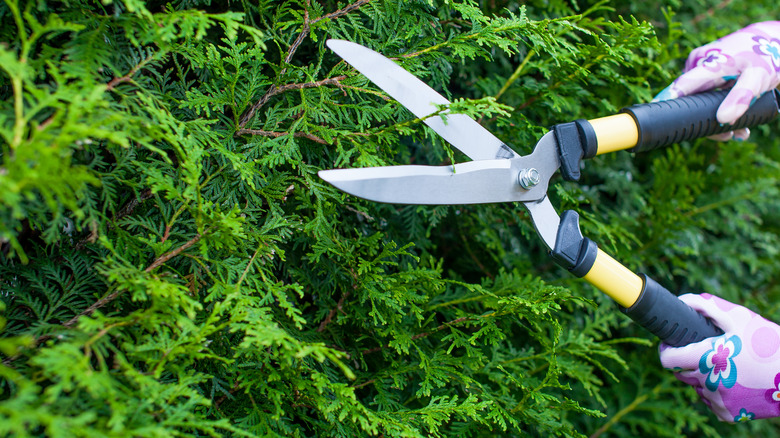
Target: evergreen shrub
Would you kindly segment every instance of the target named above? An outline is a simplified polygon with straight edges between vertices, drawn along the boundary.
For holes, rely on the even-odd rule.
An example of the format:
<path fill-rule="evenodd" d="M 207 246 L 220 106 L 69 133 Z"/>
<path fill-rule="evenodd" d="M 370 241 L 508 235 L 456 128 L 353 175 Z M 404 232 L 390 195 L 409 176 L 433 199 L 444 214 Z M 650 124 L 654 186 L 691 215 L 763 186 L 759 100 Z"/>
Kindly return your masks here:
<path fill-rule="evenodd" d="M 423 124 L 325 47 L 327 38 L 349 39 L 384 53 L 455 101 L 453 110 L 470 114 L 521 153 L 526 155 L 551 124 L 612 114 L 623 106 L 647 101 L 678 74 L 688 50 L 755 21 L 777 18 L 775 2 L 700 0 L 595 2 L 471 0 L 288 0 L 62 1 L 5 0 L 0 5 L 0 339 L 0 436 L 29 436 L 324 436 L 742 436 L 777 433 L 774 419 L 736 426 L 720 424 L 694 394 L 659 366 L 655 339 L 626 320 L 606 297 L 552 264 L 521 205 L 417 206 L 381 205 L 346 195 L 318 179 L 318 169 L 464 161 Z M 641 155 L 617 153 L 587 161 L 580 185 L 555 179 L 550 194 L 557 209 L 578 209 L 585 233 L 633 270 L 647 272 L 673 291 L 709 291 L 780 321 L 777 277 L 780 148 L 774 124 L 756 130 L 747 143 L 696 141 Z"/>

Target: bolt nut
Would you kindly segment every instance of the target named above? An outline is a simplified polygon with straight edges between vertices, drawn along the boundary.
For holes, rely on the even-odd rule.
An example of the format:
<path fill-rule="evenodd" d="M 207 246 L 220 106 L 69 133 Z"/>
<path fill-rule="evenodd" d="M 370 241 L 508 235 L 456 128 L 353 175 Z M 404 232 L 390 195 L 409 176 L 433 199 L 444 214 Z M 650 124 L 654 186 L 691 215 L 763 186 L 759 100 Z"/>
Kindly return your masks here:
<path fill-rule="evenodd" d="M 518 175 L 518 181 L 519 185 L 525 189 L 529 189 L 539 184 L 540 180 L 540 176 L 538 170 L 534 168 L 528 168 L 526 169 L 522 169 Z"/>

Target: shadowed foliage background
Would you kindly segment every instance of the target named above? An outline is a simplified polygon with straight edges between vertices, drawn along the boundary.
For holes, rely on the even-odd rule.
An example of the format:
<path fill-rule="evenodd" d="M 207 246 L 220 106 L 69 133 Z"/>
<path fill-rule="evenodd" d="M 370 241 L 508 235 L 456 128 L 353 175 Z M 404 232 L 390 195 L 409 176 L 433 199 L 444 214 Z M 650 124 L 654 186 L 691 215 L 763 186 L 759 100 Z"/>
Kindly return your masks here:
<path fill-rule="evenodd" d="M 439 164 L 465 160 L 404 109 L 324 47 L 326 38 L 349 39 L 384 53 L 455 101 L 454 110 L 470 114 L 524 155 L 551 124 L 612 114 L 623 106 L 648 101 L 677 75 L 689 50 L 755 21 L 777 18 L 776 2 L 715 0 L 585 2 L 472 0 L 243 1 L 195 0 L 144 3 L 137 0 L 44 2 L 5 0 L 0 5 L 0 312 L 0 433 L 4 436 L 654 436 L 773 436 L 776 420 L 724 426 L 657 362 L 656 340 L 627 321 L 607 298 L 551 263 L 520 204 L 431 207 L 380 205 L 342 194 L 316 177 L 319 169 L 414 163 Z M 588 161 L 580 185 L 555 179 L 550 194 L 559 210 L 573 208 L 581 213 L 583 231 L 617 259 L 678 292 L 708 291 L 780 321 L 777 255 L 780 151 L 774 124 L 756 129 L 748 143 L 696 141 L 641 155 L 617 153 Z"/>

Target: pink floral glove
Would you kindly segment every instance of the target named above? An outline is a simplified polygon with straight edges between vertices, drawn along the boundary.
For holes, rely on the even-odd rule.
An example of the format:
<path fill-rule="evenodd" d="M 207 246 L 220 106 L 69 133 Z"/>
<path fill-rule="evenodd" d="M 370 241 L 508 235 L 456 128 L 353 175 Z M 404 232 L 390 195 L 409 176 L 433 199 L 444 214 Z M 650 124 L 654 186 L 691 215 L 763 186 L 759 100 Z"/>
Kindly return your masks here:
<path fill-rule="evenodd" d="M 689 294 L 678 297 L 697 311 L 710 319 L 725 332 L 723 335 L 685 346 L 674 348 L 662 343 L 659 349 L 661 363 L 665 368 L 675 371 L 675 376 L 681 381 L 694 387 L 702 399 L 722 421 L 735 422 L 780 416 L 780 327 L 745 308 L 709 294 L 696 295 Z"/>
<path fill-rule="evenodd" d="M 780 84 L 780 21 L 768 21 L 753 24 L 692 51 L 687 59 L 683 74 L 657 96 L 654 101 L 671 99 L 717 88 L 733 86 L 716 113 L 718 122 L 725 124 L 733 124 L 748 108 L 755 99 Z M 727 140 L 733 137 L 739 140 L 747 139 L 749 132 L 746 128 L 738 131 L 721 134 L 712 137 L 721 140 Z"/>

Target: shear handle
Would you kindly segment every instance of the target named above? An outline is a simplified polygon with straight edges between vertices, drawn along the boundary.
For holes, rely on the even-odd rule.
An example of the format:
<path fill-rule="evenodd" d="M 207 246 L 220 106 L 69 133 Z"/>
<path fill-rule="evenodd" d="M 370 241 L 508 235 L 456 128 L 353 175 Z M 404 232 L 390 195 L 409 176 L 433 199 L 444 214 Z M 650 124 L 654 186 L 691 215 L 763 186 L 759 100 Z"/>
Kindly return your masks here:
<path fill-rule="evenodd" d="M 579 228 L 578 215 L 575 211 L 567 210 L 562 214 L 555 247 L 552 252 L 553 259 L 575 275 L 584 279 L 614 299 L 619 305 L 621 311 L 666 343 L 676 347 L 698 342 L 707 338 L 720 335 L 724 333 L 710 321 L 680 300 L 673 294 L 649 277 L 643 274 L 637 275 L 598 248 L 594 242 L 582 236 Z"/>
<path fill-rule="evenodd" d="M 746 127 L 752 127 L 767 123 L 776 118 L 780 110 L 780 90 L 776 89 L 766 93 L 754 102 L 745 114 L 732 125 L 721 125 L 716 118 L 717 110 L 729 90 L 712 91 L 664 101 L 642 104 L 624 108 L 619 114 L 592 120 L 578 120 L 574 122 L 557 125 L 553 127 L 558 143 L 562 174 L 565 179 L 575 181 L 579 179 L 580 160 L 606 153 L 628 149 L 634 152 L 644 152 L 684 141 L 708 136 Z"/>

